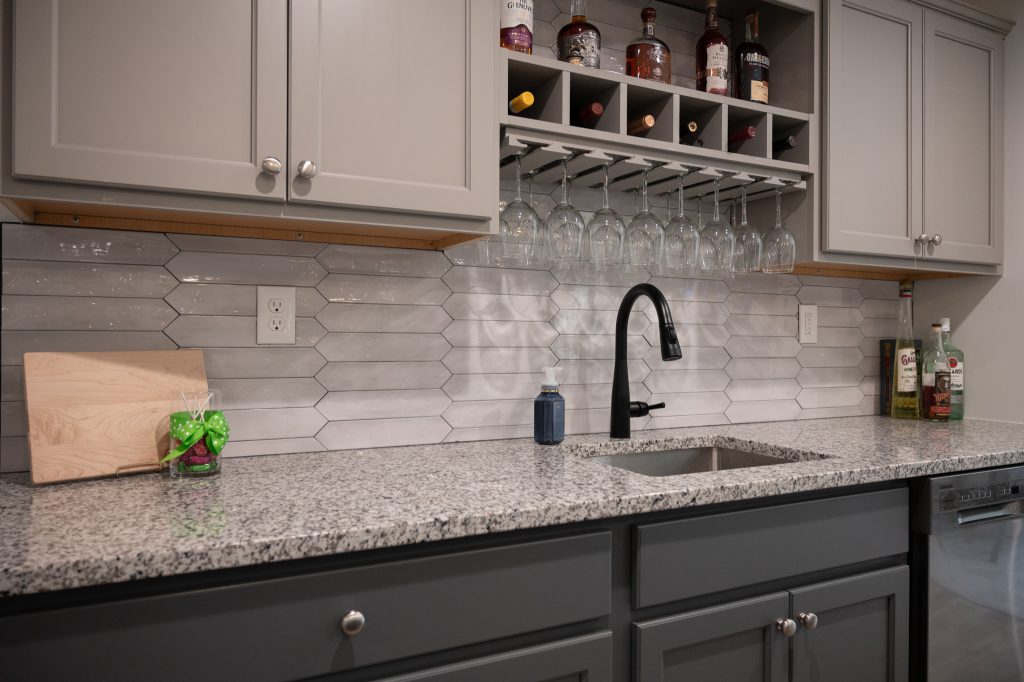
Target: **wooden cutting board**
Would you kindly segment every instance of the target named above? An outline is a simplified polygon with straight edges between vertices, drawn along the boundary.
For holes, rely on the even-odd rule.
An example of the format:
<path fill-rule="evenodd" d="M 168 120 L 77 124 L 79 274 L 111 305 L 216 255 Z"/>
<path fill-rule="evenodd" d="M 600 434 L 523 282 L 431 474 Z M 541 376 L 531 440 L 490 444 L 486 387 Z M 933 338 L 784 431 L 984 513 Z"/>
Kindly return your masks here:
<path fill-rule="evenodd" d="M 180 392 L 206 391 L 208 387 L 202 351 L 197 350 L 73 353 L 28 353 L 24 355 L 25 384 L 29 429 L 30 465 L 33 484 L 50 483 L 156 470 L 169 448 L 169 414 L 183 409 Z"/>

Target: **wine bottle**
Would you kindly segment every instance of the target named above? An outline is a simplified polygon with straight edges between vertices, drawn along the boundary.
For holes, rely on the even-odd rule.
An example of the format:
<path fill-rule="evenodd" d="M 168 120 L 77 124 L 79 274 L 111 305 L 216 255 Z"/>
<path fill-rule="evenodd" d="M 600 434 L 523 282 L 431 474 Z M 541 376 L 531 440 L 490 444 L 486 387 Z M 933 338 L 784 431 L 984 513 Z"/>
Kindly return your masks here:
<path fill-rule="evenodd" d="M 759 18 L 757 9 L 749 9 L 746 14 L 745 41 L 736 49 L 734 78 L 735 86 L 735 95 L 738 99 L 768 104 L 769 73 L 769 57 L 766 49 L 759 42 Z"/>
<path fill-rule="evenodd" d="M 717 0 L 707 0 L 705 23 L 705 31 L 698 41 L 696 51 L 696 90 L 723 95 L 728 95 L 729 61 L 729 50 L 727 40 L 719 30 Z"/>
<path fill-rule="evenodd" d="M 655 117 L 649 113 L 635 118 L 630 121 L 627 128 L 627 132 L 632 135 L 643 135 L 650 131 L 655 126 Z"/>
<path fill-rule="evenodd" d="M 797 143 L 795 135 L 784 136 L 773 141 L 773 156 L 777 156 L 783 152 L 795 148 Z"/>
<path fill-rule="evenodd" d="M 730 150 L 739 147 L 742 143 L 755 138 L 757 131 L 756 126 L 749 125 L 745 126 L 741 126 L 730 131 L 728 141 Z"/>
<path fill-rule="evenodd" d="M 500 34 L 499 41 L 500 47 L 532 55 L 534 0 L 503 0 L 500 12 Z"/>
<path fill-rule="evenodd" d="M 524 91 L 514 97 L 509 102 L 509 111 L 514 114 L 518 114 L 530 107 L 535 103 L 535 98 L 531 91 Z"/>
<path fill-rule="evenodd" d="M 891 388 L 890 414 L 893 418 L 916 419 L 920 418 L 920 400 L 916 344 L 913 337 L 912 302 L 913 282 L 908 279 L 900 282 L 899 305 L 899 319 L 896 346 L 893 358 L 893 376 Z"/>
<path fill-rule="evenodd" d="M 691 120 L 684 125 L 681 137 L 681 143 L 693 146 L 702 147 L 703 145 L 703 139 L 698 136 L 699 128 L 697 121 Z"/>
<path fill-rule="evenodd" d="M 576 116 L 576 125 L 584 127 L 592 128 L 596 126 L 600 118 L 604 112 L 604 106 L 599 102 L 592 102 L 579 110 Z"/>
<path fill-rule="evenodd" d="M 601 38 L 599 30 L 586 20 L 587 9 L 585 0 L 572 0 L 570 8 L 571 21 L 562 27 L 557 36 L 557 45 L 558 59 L 573 64 L 599 69 L 600 63 Z"/>
<path fill-rule="evenodd" d="M 626 53 L 626 74 L 632 76 L 671 84 L 671 54 L 668 45 L 654 36 L 654 23 L 656 16 L 656 10 L 651 7 L 646 7 L 641 12 L 643 27 L 642 35 L 629 43 Z"/>

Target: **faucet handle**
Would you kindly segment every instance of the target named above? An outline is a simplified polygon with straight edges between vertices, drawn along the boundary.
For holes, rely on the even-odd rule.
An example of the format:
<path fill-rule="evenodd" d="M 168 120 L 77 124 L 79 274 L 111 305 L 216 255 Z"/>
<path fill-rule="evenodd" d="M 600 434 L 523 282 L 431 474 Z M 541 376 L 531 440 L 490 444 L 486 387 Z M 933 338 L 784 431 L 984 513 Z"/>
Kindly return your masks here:
<path fill-rule="evenodd" d="M 631 401 L 629 408 L 629 413 L 630 417 L 640 417 L 648 415 L 651 410 L 665 408 L 666 404 L 663 402 L 650 405 L 641 401 Z"/>

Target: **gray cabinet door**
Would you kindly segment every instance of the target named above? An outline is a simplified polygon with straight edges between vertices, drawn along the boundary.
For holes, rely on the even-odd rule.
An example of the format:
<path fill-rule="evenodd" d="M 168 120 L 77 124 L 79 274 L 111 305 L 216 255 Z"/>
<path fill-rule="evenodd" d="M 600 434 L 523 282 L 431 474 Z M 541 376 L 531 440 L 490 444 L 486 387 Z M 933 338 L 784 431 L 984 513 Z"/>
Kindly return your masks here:
<path fill-rule="evenodd" d="M 926 257 L 980 263 L 1002 263 L 1002 165 L 1002 102 L 1003 38 L 997 33 L 939 12 L 926 11 L 924 38 L 924 227 L 927 233 L 942 235 L 941 245 L 927 247 Z"/>
<path fill-rule="evenodd" d="M 293 0 L 291 7 L 289 166 L 290 183 L 289 198 L 293 201 L 486 218 L 496 213 L 498 145 L 493 81 L 497 30 L 495 3 L 472 0 L 433 0 L 427 3 L 404 0 Z M 315 163 L 318 172 L 311 179 L 298 175 L 298 166 L 304 161 Z"/>
<path fill-rule="evenodd" d="M 825 92 L 825 248 L 830 251 L 910 257 L 915 257 L 915 239 L 922 231 L 921 199 L 922 195 L 922 54 L 923 8 L 905 0 L 828 0 Z"/>
<path fill-rule="evenodd" d="M 785 682 L 789 667 L 788 639 L 774 627 L 777 619 L 786 618 L 789 611 L 789 593 L 781 592 L 756 598 L 634 624 L 634 651 L 637 682 L 680 682 L 696 680 L 742 680 L 752 682 Z"/>
<path fill-rule="evenodd" d="M 14 12 L 14 122 L 13 173 L 21 177 L 284 199 L 286 176 L 261 173 L 262 159 L 273 156 L 286 164 L 287 8 L 280 0 L 133 0 L 48 1 L 18 0 Z"/>
<path fill-rule="evenodd" d="M 817 626 L 810 630 L 800 624 L 793 639 L 792 660 L 793 682 L 904 682 L 908 679 L 909 567 L 903 566 L 814 585 L 792 591 L 792 618 L 800 623 L 800 613 L 817 615 Z"/>

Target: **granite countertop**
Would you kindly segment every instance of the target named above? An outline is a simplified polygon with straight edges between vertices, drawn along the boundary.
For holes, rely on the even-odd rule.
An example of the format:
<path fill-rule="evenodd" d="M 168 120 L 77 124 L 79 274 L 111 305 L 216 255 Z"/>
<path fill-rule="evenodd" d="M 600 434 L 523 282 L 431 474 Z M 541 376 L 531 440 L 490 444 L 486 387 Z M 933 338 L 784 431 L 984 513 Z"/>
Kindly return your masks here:
<path fill-rule="evenodd" d="M 228 459 L 221 475 L 205 480 L 172 480 L 159 473 L 33 488 L 26 474 L 0 475 L 0 593 L 3 597 L 401 545 L 906 478 L 1024 462 L 1024 424 L 974 420 L 944 424 L 892 420 L 881 416 L 645 431 L 628 441 L 610 441 L 606 435 L 572 436 L 559 446 L 542 447 L 526 439 Z M 783 465 L 653 478 L 590 461 L 590 455 L 712 444 L 730 445 L 794 460 Z"/>

